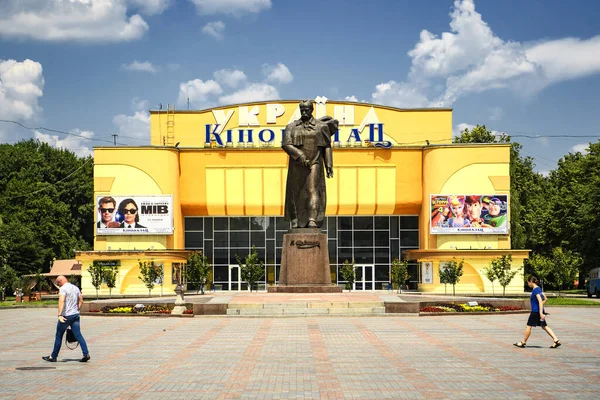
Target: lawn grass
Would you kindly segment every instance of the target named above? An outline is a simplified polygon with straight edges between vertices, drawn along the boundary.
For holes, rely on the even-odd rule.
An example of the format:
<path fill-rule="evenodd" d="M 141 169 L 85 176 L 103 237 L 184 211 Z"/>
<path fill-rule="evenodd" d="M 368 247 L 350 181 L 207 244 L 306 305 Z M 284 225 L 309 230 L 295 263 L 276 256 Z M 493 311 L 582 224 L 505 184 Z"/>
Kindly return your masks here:
<path fill-rule="evenodd" d="M 548 297 L 546 304 L 546 306 L 600 306 L 600 302 L 598 302 L 591 300 L 572 298 L 556 298 Z"/>
<path fill-rule="evenodd" d="M 5 301 L 1 301 L 0 303 L 0 307 L 11 307 L 16 305 L 26 307 L 31 307 L 33 308 L 43 306 L 54 305 L 58 305 L 58 300 L 46 300 L 30 302 L 26 302 L 16 303 L 15 300 L 8 297 Z"/>

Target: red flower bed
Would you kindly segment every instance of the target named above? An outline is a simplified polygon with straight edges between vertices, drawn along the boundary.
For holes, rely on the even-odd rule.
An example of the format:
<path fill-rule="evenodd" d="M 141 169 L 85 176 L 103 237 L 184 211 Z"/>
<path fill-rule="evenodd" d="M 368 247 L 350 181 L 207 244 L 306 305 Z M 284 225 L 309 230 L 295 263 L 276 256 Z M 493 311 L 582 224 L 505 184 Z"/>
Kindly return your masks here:
<path fill-rule="evenodd" d="M 193 310 L 186 309 L 183 313 L 184 314 L 193 314 Z"/>
<path fill-rule="evenodd" d="M 427 306 L 420 309 L 421 312 L 427 312 L 440 313 L 447 312 L 447 311 L 441 308 L 433 306 Z"/>
<path fill-rule="evenodd" d="M 515 306 L 499 306 L 497 307 L 499 311 L 520 311 L 525 310 L 521 307 Z"/>

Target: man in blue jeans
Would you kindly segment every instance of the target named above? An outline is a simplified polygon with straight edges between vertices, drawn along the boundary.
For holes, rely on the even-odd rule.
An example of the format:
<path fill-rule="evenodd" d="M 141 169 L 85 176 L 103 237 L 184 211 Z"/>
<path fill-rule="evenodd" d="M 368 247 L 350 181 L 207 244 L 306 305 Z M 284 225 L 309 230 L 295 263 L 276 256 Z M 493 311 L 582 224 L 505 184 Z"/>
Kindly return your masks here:
<path fill-rule="evenodd" d="M 59 290 L 58 320 L 56 330 L 54 347 L 51 355 L 42 357 L 43 360 L 50 362 L 56 362 L 61 346 L 63 337 L 66 330 L 70 325 L 76 339 L 77 339 L 81 347 L 83 353 L 83 357 L 79 362 L 86 362 L 90 360 L 90 356 L 88 350 L 86 342 L 80 331 L 80 315 L 79 311 L 83 303 L 83 297 L 78 287 L 72 284 L 63 276 L 59 276 L 56 280 Z"/>

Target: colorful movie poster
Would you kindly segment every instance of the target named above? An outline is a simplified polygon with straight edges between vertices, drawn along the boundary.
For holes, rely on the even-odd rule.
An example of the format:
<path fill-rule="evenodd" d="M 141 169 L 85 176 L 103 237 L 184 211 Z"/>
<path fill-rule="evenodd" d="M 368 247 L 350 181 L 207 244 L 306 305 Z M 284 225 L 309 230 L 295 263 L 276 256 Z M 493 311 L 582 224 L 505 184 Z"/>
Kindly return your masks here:
<path fill-rule="evenodd" d="M 431 206 L 430 233 L 435 234 L 508 234 L 508 195 L 480 194 L 473 195 L 459 194 L 457 195 L 431 195 Z"/>
<path fill-rule="evenodd" d="M 168 195 L 155 196 L 96 196 L 96 235 L 140 235 L 173 234 L 173 225 L 172 196 Z"/>

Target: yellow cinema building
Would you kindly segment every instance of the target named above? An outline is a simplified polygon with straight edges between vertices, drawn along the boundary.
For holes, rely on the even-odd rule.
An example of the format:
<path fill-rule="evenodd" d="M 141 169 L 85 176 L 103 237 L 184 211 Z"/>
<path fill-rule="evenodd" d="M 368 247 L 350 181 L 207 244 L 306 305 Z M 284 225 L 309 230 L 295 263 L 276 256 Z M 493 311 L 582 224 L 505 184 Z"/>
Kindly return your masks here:
<path fill-rule="evenodd" d="M 76 253 L 83 266 L 82 285 L 85 293 L 95 292 L 87 269 L 94 261 L 118 268 L 117 284 L 112 292 L 124 295 L 141 295 L 149 293 L 139 278 L 139 261 L 152 261 L 164 267 L 164 281 L 152 293 L 173 294 L 178 272 L 192 250 L 202 250 L 214 268 L 209 279 L 215 290 L 233 291 L 246 290 L 248 286 L 241 280 L 236 255 L 243 259 L 254 245 L 265 264 L 265 277 L 259 288 L 278 284 L 282 238 L 290 225 L 283 219 L 288 157 L 281 147 L 284 127 L 299 118 L 298 99 L 234 105 L 199 111 L 167 109 L 150 111 L 150 146 L 94 148 L 94 187 L 97 210 L 94 251 Z M 316 97 L 314 117 L 332 116 L 339 121 L 339 130 L 333 137 L 334 178 L 327 180 L 327 216 L 322 229 L 327 232 L 332 282 L 342 284 L 337 268 L 347 260 L 354 260 L 357 270 L 354 290 L 379 290 L 388 288 L 391 260 L 398 258 L 410 259 L 408 285 L 411 290 L 441 293 L 446 289 L 439 279 L 439 268 L 454 260 L 464 262 L 464 274 L 456 288 L 457 293 L 492 293 L 492 285 L 481 270 L 501 254 L 512 254 L 512 269 L 521 268 L 528 251 L 510 249 L 509 144 L 452 144 L 452 109 L 402 109 L 361 103 L 329 101 L 323 97 Z M 468 220 L 464 215 L 467 198 L 477 198 L 484 218 Z M 506 293 L 523 293 L 523 278 L 518 274 L 506 289 Z M 115 217 L 114 227 L 102 219 Z M 108 288 L 103 285 L 100 293 L 108 295 Z"/>

